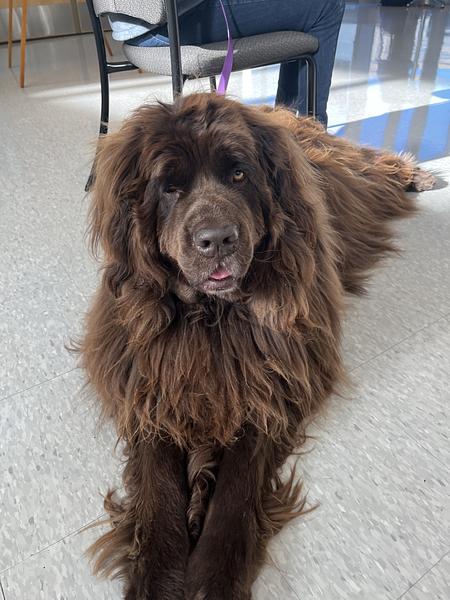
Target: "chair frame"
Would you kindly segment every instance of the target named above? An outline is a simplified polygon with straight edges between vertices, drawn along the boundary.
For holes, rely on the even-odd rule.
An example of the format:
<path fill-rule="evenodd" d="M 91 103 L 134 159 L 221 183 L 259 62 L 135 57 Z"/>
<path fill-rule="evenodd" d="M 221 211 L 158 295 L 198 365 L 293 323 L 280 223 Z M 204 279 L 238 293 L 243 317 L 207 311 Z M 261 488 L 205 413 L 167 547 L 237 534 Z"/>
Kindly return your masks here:
<path fill-rule="evenodd" d="M 101 86 L 101 110 L 99 136 L 104 136 L 108 132 L 109 112 L 109 75 L 118 72 L 132 70 L 138 70 L 137 66 L 128 61 L 108 62 L 106 55 L 105 42 L 100 17 L 95 13 L 93 0 L 86 0 L 96 44 Z M 167 19 L 167 25 L 170 48 L 173 99 L 182 94 L 184 84 L 188 78 L 182 74 L 179 27 L 177 8 L 177 0 L 165 0 Z M 317 80 L 316 64 L 312 54 L 303 54 L 286 62 L 305 62 L 307 67 L 307 115 L 316 116 Z M 94 177 L 94 164 L 84 190 L 89 191 Z M 216 90 L 216 79 L 214 75 L 210 79 L 211 90 Z M 254 65 L 255 68 L 271 65 L 273 62 Z"/>

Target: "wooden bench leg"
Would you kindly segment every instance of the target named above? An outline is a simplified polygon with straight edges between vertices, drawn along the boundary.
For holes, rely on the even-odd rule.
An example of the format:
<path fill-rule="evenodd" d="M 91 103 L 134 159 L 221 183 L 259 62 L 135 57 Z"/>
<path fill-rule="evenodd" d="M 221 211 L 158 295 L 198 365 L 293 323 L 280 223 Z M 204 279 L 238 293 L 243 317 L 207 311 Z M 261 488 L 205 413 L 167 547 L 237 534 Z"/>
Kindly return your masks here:
<path fill-rule="evenodd" d="M 8 5 L 8 67 L 11 68 L 12 66 L 12 52 L 13 30 L 13 0 L 9 0 Z"/>
<path fill-rule="evenodd" d="M 25 81 L 25 72 L 26 52 L 27 30 L 27 0 L 22 0 L 22 10 L 21 33 L 20 60 L 20 87 L 24 89 Z"/>

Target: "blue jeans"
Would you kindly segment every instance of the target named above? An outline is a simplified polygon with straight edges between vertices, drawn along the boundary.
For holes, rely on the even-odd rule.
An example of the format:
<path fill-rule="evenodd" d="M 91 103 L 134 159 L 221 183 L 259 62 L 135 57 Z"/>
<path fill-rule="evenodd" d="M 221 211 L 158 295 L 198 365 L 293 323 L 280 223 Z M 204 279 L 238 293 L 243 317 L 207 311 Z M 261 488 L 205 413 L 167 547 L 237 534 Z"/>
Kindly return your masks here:
<path fill-rule="evenodd" d="M 338 36 L 345 6 L 345 0 L 223 0 L 229 23 L 232 37 L 236 38 L 266 33 L 274 31 L 293 30 L 312 34 L 319 39 L 319 49 L 315 56 L 317 67 L 317 118 L 326 125 L 327 121 L 326 111 Z M 195 45 L 227 40 L 227 35 L 225 22 L 218 0 L 206 0 L 192 10 L 179 18 L 181 44 Z M 306 78 L 306 71 L 303 65 L 299 68 L 296 63 L 281 64 L 276 101 L 291 106 L 296 106 L 301 113 L 305 114 L 306 100 L 305 88 Z M 144 46 L 154 46 L 167 45 L 167 29 L 162 27 L 125 42 L 133 45 Z"/>

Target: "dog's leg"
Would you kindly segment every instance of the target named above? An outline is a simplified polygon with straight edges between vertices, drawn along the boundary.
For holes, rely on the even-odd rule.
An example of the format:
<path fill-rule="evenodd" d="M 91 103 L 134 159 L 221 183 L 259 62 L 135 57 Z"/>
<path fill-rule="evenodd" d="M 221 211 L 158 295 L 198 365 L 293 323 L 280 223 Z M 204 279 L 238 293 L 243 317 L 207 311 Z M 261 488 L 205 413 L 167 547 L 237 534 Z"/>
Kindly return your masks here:
<path fill-rule="evenodd" d="M 256 436 L 246 432 L 231 448 L 225 449 L 222 460 L 219 465 L 216 487 L 209 505 L 202 533 L 189 561 L 186 577 L 186 600 L 246 600 L 250 598 L 250 588 L 254 566 L 258 561 L 259 532 L 256 516 L 256 508 L 262 480 L 261 461 L 254 455 Z"/>
<path fill-rule="evenodd" d="M 188 488 L 186 478 L 186 454 L 176 446 L 158 441 L 151 445 L 144 441 L 148 455 L 144 456 L 139 451 L 137 457 L 140 480 L 136 489 L 139 519 L 135 533 L 137 545 L 137 552 L 130 566 L 129 586 L 125 600 L 184 600 L 184 579 L 189 549 L 189 539 L 186 521 L 186 514 L 188 503 Z"/>
<path fill-rule="evenodd" d="M 264 560 L 267 541 L 290 519 L 300 513 L 304 504 L 299 500 L 300 488 L 291 481 L 282 484 L 277 475 L 277 463 L 281 463 L 279 451 L 267 439 L 261 440 L 255 431 L 249 430 L 231 447 L 225 449 L 219 466 L 216 487 L 209 505 L 202 533 L 189 561 L 186 577 L 186 600 L 250 600 L 252 585 Z"/>
<path fill-rule="evenodd" d="M 116 574 L 125 580 L 125 600 L 184 600 L 184 579 L 189 549 L 189 540 L 186 519 L 188 500 L 188 488 L 186 478 L 186 454 L 174 445 L 160 441 L 138 440 L 127 447 L 128 460 L 124 473 L 125 498 L 120 502 L 115 502 L 110 494 L 104 504 L 110 513 L 113 528 L 95 543 L 90 552 L 96 557 L 95 570 L 106 575 Z"/>
<path fill-rule="evenodd" d="M 413 178 L 409 185 L 406 188 L 407 191 L 411 191 L 420 192 L 430 190 L 434 188 L 436 184 L 436 177 L 430 172 L 425 170 L 420 167 L 416 166 L 413 173 Z"/>
<path fill-rule="evenodd" d="M 361 188 L 363 197 L 367 192 L 364 183 L 371 180 L 382 186 L 386 182 L 398 182 L 404 190 L 419 192 L 432 189 L 436 183 L 436 179 L 434 175 L 418 166 L 416 160 L 413 155 L 405 153 L 401 154 L 359 146 L 347 140 L 327 133 L 325 129 L 317 121 L 301 118 L 296 118 L 286 111 L 277 114 L 276 118 L 293 132 L 302 149 L 314 165 L 324 169 L 326 174 L 331 170 L 345 177 L 345 186 L 352 185 L 350 174 L 362 175 L 363 179 L 354 182 Z M 405 216 L 409 211 L 408 204 L 400 202 L 399 210 L 391 216 Z M 386 198 L 389 202 L 389 190 Z M 380 194 L 385 199 L 387 194 Z"/>

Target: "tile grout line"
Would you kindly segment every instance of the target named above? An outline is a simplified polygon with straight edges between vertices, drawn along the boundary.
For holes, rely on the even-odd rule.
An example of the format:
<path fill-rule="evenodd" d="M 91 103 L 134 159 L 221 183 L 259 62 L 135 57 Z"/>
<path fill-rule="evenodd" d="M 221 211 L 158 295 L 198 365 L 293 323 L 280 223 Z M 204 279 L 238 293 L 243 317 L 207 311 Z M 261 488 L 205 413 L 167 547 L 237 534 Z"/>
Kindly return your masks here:
<path fill-rule="evenodd" d="M 383 355 L 392 349 L 400 345 L 407 340 L 419 333 L 427 329 L 435 324 L 439 321 L 443 319 L 448 320 L 447 315 L 440 315 L 438 318 L 417 330 L 411 333 L 392 345 L 371 357 L 367 359 L 353 368 L 349 369 L 348 373 L 353 373 L 360 368 L 364 366 Z"/>
<path fill-rule="evenodd" d="M 285 575 L 281 572 L 280 571 L 283 580 L 294 595 L 297 600 L 301 600 L 299 594 L 298 596 L 297 592 L 291 584 L 287 575 Z"/>
<path fill-rule="evenodd" d="M 0 571 L 0 575 L 4 574 L 27 561 L 52 547 L 66 539 L 79 533 L 88 528 L 92 525 L 98 521 L 104 516 L 106 516 L 106 513 L 103 513 L 98 516 L 87 523 L 63 536 L 63 537 L 51 543 L 37 551 L 29 555 L 24 558 Z M 1 587 L 1 580 L 0 585 Z"/>
<path fill-rule="evenodd" d="M 438 462 L 446 469 L 448 468 L 448 465 L 439 457 L 434 454 L 427 448 L 420 443 L 420 441 L 410 434 L 406 427 L 404 431 L 406 434 L 410 439 L 430 456 L 435 460 Z"/>
<path fill-rule="evenodd" d="M 285 570 L 280 567 L 278 563 L 273 557 L 269 549 L 267 556 L 269 560 L 265 563 L 264 567 L 270 567 L 277 571 L 282 579 L 286 584 L 297 600 L 301 600 L 297 593 L 297 592 L 289 580 L 289 573 Z M 281 540 L 280 543 L 285 549 L 286 547 Z M 257 576 L 259 577 L 262 572 Z"/>
<path fill-rule="evenodd" d="M 6 598 L 1 580 L 0 581 L 0 589 L 2 597 L 2 600 L 6 600 Z"/>
<path fill-rule="evenodd" d="M 78 369 L 78 367 L 76 366 L 67 371 L 59 373 L 53 377 L 41 381 L 26 388 L 17 391 L 4 397 L 0 398 L 0 405 L 5 401 L 14 397 L 22 393 L 26 392 L 39 386 L 53 381 Z"/>
<path fill-rule="evenodd" d="M 375 360 L 389 351 L 394 348 L 400 345 L 405 341 L 409 339 L 418 333 L 423 331 L 443 319 L 450 322 L 450 313 L 445 315 L 441 315 L 435 320 L 407 336 L 381 352 L 368 359 L 359 365 L 349 370 L 349 374 L 352 373 L 352 374 L 356 371 L 361 367 L 365 366 L 372 361 Z M 439 457 L 435 456 L 430 450 L 426 448 L 415 438 L 405 429 L 405 433 L 410 439 L 435 460 L 439 462 L 441 465 L 446 466 Z"/>
<path fill-rule="evenodd" d="M 426 575 L 440 563 L 446 556 L 450 554 L 450 550 L 446 550 L 448 551 L 420 577 L 404 592 L 394 600 L 400 600 L 423 579 Z"/>
<path fill-rule="evenodd" d="M 75 280 L 62 262 L 58 259 L 57 258 L 58 264 L 71 282 L 81 295 L 86 302 L 88 302 L 90 298 L 89 296 L 86 296 L 85 292 L 80 289 L 80 283 Z"/>

